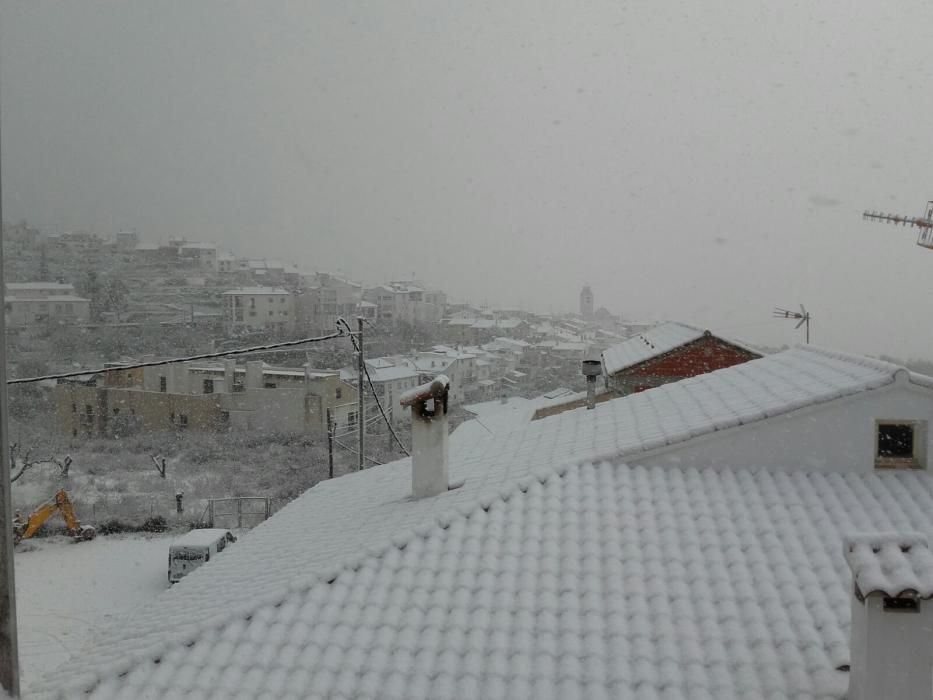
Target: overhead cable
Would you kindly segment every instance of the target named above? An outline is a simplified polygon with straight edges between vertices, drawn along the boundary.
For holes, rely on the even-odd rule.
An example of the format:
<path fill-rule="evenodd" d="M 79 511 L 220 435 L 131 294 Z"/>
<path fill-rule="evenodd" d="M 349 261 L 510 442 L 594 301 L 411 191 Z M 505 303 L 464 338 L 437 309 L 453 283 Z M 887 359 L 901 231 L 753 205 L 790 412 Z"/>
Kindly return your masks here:
<path fill-rule="evenodd" d="M 335 438 L 333 442 L 342 448 L 354 454 L 359 455 L 359 451 L 349 446 L 344 444 Z M 364 459 L 368 460 L 376 465 L 383 465 L 384 463 L 366 455 L 364 455 Z"/>
<path fill-rule="evenodd" d="M 370 389 L 380 413 L 395 441 L 406 456 L 410 456 L 410 452 L 401 441 L 394 429 L 382 405 L 369 373 L 365 360 L 362 365 Z M 339 317 L 338 324 L 342 323 L 346 328 L 352 343 L 357 352 L 362 353 L 355 336 L 353 335 L 349 325 L 345 319 Z M 362 387 L 358 387 L 358 391 L 362 391 Z"/>
<path fill-rule="evenodd" d="M 33 383 L 44 381 L 78 377 L 150 367 L 161 366 L 178 363 L 218 358 L 255 353 L 282 347 L 288 347 L 324 341 L 346 336 L 347 334 L 338 329 L 336 332 L 322 336 L 301 339 L 239 349 L 208 353 L 184 357 L 122 365 L 96 369 L 79 370 L 70 372 L 33 377 L 9 379 L 7 385 Z"/>

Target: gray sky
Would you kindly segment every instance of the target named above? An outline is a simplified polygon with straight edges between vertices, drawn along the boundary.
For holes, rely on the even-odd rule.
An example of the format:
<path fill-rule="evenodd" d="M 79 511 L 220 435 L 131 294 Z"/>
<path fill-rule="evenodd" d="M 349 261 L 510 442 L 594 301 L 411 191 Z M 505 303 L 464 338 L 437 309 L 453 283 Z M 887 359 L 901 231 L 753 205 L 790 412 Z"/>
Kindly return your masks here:
<path fill-rule="evenodd" d="M 27 2 L 0 0 L 0 88 L 4 219 L 27 219 L 44 229 L 112 231 L 133 226 L 150 242 L 176 236 L 217 241 L 242 254 L 283 258 L 313 269 L 341 269 L 370 283 L 418 273 L 459 299 L 556 311 L 575 310 L 580 284 L 590 282 L 598 303 L 632 318 L 678 318 L 756 342 L 792 343 L 801 338 L 789 324 L 770 320 L 771 306 L 806 303 L 814 315 L 813 341 L 841 349 L 932 357 L 933 252 L 915 246 L 915 232 L 861 221 L 864 207 L 920 215 L 933 190 L 930 172 L 933 102 L 933 4 L 922 0 L 790 2 L 648 2 L 281 2 Z"/>

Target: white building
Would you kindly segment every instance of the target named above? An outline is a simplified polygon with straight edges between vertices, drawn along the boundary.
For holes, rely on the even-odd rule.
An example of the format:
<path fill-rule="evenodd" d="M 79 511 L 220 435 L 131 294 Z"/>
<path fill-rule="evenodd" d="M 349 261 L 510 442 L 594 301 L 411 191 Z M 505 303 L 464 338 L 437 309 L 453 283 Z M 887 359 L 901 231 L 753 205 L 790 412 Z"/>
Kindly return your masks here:
<path fill-rule="evenodd" d="M 18 293 L 16 294 L 7 294 L 5 298 L 5 322 L 9 328 L 48 327 L 54 325 L 87 323 L 90 319 L 90 300 L 70 294 L 38 294 Z"/>
<path fill-rule="evenodd" d="M 281 287 L 248 287 L 234 289 L 224 293 L 224 320 L 228 332 L 269 331 L 281 332 L 289 332 L 295 329 L 295 296 Z"/>
<path fill-rule="evenodd" d="M 220 252 L 217 256 L 217 271 L 221 274 L 229 274 L 238 271 L 237 257 L 229 252 Z"/>
<path fill-rule="evenodd" d="M 406 412 L 399 408 L 398 401 L 402 394 L 418 385 L 420 374 L 406 365 L 396 362 L 388 358 L 373 358 L 365 360 L 369 375 L 383 408 L 394 426 L 401 424 L 407 417 Z M 345 368 L 340 370 L 340 377 L 345 381 L 356 385 L 358 373 L 355 366 Z M 367 418 L 374 416 L 377 410 L 371 404 L 369 391 L 365 395 L 371 407 L 367 412 Z"/>
<path fill-rule="evenodd" d="M 400 358 L 402 364 L 417 372 L 424 380 L 440 375 L 446 375 L 450 381 L 449 399 L 455 403 L 461 403 L 475 396 L 478 389 L 478 380 L 476 363 L 477 357 L 473 354 L 450 348 L 438 351 L 419 352 Z"/>
<path fill-rule="evenodd" d="M 135 250 L 139 244 L 139 236 L 136 229 L 125 229 L 116 233 L 114 239 L 114 243 L 117 250 L 127 252 Z"/>
<path fill-rule="evenodd" d="M 419 283 L 413 282 L 391 282 L 386 284 L 366 289 L 363 296 L 365 300 L 376 305 L 378 318 L 383 321 L 394 323 L 402 322 L 407 324 L 424 323 L 439 323 L 444 315 L 446 304 L 446 295 L 438 290 L 429 290 Z"/>
<path fill-rule="evenodd" d="M 928 698 L 933 669 L 929 652 L 933 559 L 924 533 L 933 532 L 933 476 L 924 466 L 925 422 L 933 405 L 933 381 L 893 365 L 814 349 L 798 349 L 491 434 L 481 431 L 451 434 L 448 455 L 431 444 L 407 459 L 318 484 L 169 594 L 118 621 L 37 690 L 52 697 L 187 697 L 203 683 L 227 697 L 335 697 L 452 700 L 456 698 L 643 698 L 672 700 Z M 424 468 L 449 473 L 448 486 L 420 498 L 413 494 L 414 475 Z M 751 432 L 796 438 L 740 451 L 724 445 Z M 424 427 L 447 427 L 443 396 L 430 409 L 417 393 Z M 671 457 L 719 444 L 688 463 Z"/>
<path fill-rule="evenodd" d="M 207 272 L 218 272 L 218 254 L 216 244 L 205 242 L 185 242 L 180 245 L 178 249 L 178 256 L 180 261 L 186 261 L 195 264 L 198 268 Z"/>
<path fill-rule="evenodd" d="M 324 272 L 318 272 L 304 278 L 304 287 L 301 291 L 299 299 L 299 316 L 301 325 L 314 331 L 334 330 L 338 318 L 343 318 L 352 323 L 354 317 L 361 314 L 373 322 L 378 316 L 377 309 L 372 305 L 362 308 L 362 285 L 335 274 Z"/>

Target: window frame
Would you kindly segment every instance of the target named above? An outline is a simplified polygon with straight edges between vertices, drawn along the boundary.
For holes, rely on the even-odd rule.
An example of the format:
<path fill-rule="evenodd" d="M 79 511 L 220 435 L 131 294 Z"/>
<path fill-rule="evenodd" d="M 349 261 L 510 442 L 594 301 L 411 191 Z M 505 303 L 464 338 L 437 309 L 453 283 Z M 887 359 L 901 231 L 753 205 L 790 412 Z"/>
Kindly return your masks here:
<path fill-rule="evenodd" d="M 873 452 L 874 469 L 926 469 L 927 421 L 914 419 L 876 419 L 874 425 Z M 879 454 L 881 429 L 886 426 L 908 426 L 912 431 L 912 455 L 908 457 L 897 457 L 883 456 Z"/>

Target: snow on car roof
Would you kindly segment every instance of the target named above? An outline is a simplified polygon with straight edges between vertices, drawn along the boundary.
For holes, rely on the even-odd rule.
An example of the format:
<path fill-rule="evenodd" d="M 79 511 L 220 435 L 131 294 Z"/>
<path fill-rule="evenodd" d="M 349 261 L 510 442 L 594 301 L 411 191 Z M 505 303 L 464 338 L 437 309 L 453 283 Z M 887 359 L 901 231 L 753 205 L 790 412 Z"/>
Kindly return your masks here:
<path fill-rule="evenodd" d="M 229 534 L 229 530 L 216 528 L 204 528 L 202 529 L 194 529 L 174 540 L 171 544 L 173 546 L 209 546 L 219 539 L 224 537 Z"/>
<path fill-rule="evenodd" d="M 163 657 L 177 641 L 213 639 L 217 631 L 232 624 L 233 633 L 269 619 L 255 614 L 265 606 L 284 605 L 294 593 L 322 595 L 319 582 L 338 581 L 348 571 L 361 570 L 366 555 L 377 559 L 463 519 L 484 518 L 489 504 L 511 496 L 566 469 L 565 465 L 597 460 L 634 461 L 645 451 L 893 383 L 900 373 L 919 385 L 933 388 L 933 380 L 881 361 L 808 347 L 798 348 L 598 405 L 595 410 L 577 409 L 509 428 L 481 439 L 451 440 L 450 480 L 464 485 L 436 497 L 410 500 L 410 460 L 401 460 L 319 483 L 254 530 L 229 553 L 185 578 L 172 591 L 134 612 L 73 663 L 57 671 L 50 687 L 67 696 L 71 687 L 53 685 L 70 678 L 83 687 L 111 688 L 116 698 L 128 690 L 113 678 L 144 660 Z M 933 517 L 933 485 L 926 473 L 875 475 L 833 474 L 809 477 L 797 488 L 787 487 L 785 504 L 767 498 L 798 476 L 761 472 L 759 497 L 729 485 L 745 476 L 724 477 L 729 498 L 717 508 L 715 522 L 724 529 L 752 496 L 774 505 L 755 507 L 755 517 L 781 518 L 814 498 L 809 479 L 826 485 L 826 502 L 815 507 L 813 518 L 825 520 L 813 533 L 814 547 L 843 523 L 853 524 L 849 531 L 870 531 L 883 525 L 913 530 L 933 529 L 923 518 Z M 747 534 L 729 529 L 694 545 L 703 563 L 709 547 L 720 553 L 709 565 L 709 596 L 737 585 L 747 600 L 748 582 L 726 576 L 723 559 L 742 555 L 731 543 Z M 665 544 L 646 539 L 625 552 L 642 563 L 627 568 L 630 590 L 643 591 L 659 582 Z M 632 492 L 610 508 L 605 531 L 615 531 L 643 508 Z M 786 567 L 772 569 L 764 559 L 752 571 L 759 583 L 784 595 Z M 911 497 L 923 499 L 923 505 L 885 514 L 857 502 L 866 496 L 866 488 L 877 494 L 868 505 Z M 672 510 L 698 517 L 692 498 L 662 502 L 651 525 L 667 527 Z M 598 493 L 570 511 L 571 532 L 590 519 L 602 496 Z M 651 470 L 649 495 L 656 499 L 668 490 L 666 471 Z M 826 560 L 794 570 L 807 590 L 823 587 L 806 572 L 820 572 Z M 612 542 L 571 538 L 566 546 L 582 552 L 597 552 Z M 486 549 L 480 538 L 467 548 L 476 576 L 486 576 L 477 557 Z M 840 539 L 826 544 L 834 567 L 845 566 Z M 490 544 L 491 567 L 499 557 L 521 560 L 521 555 Z M 779 538 L 766 541 L 767 554 L 793 545 Z M 526 566 L 504 572 L 510 577 L 535 574 L 531 559 Z M 449 592 L 451 574 L 440 572 L 433 585 Z M 373 599 L 380 611 L 394 595 L 410 594 L 404 589 Z M 606 617 L 597 610 L 573 619 L 575 624 Z M 852 498 L 829 498 L 829 489 L 852 489 Z M 193 674 L 211 652 L 202 650 L 191 662 Z M 769 653 L 755 663 L 775 664 L 776 647 L 767 646 Z M 691 613 L 706 621 L 709 611 L 698 603 Z M 822 670 L 825 650 L 807 662 Z M 145 662 L 126 679 L 150 674 Z M 778 584 L 759 581 L 764 571 L 773 572 Z M 567 579 L 568 592 L 580 589 L 581 580 Z M 663 613 L 670 598 L 651 598 Z M 701 523 L 673 540 L 699 532 L 708 524 Z M 650 638 L 651 624 L 635 621 Z M 289 615 L 298 615 L 303 608 L 288 604 Z M 574 666 L 582 661 L 571 653 L 566 662 Z M 342 631 L 338 648 L 350 649 Z M 313 531 L 326 532 L 327 537 L 308 537 Z M 782 650 L 779 657 L 805 653 Z M 768 606 L 781 602 L 780 597 L 767 599 Z M 725 665 L 715 673 L 731 674 Z M 846 513 L 832 514 L 844 504 Z M 760 532 L 753 521 L 749 532 Z M 736 652 L 750 653 L 740 644 Z"/>

